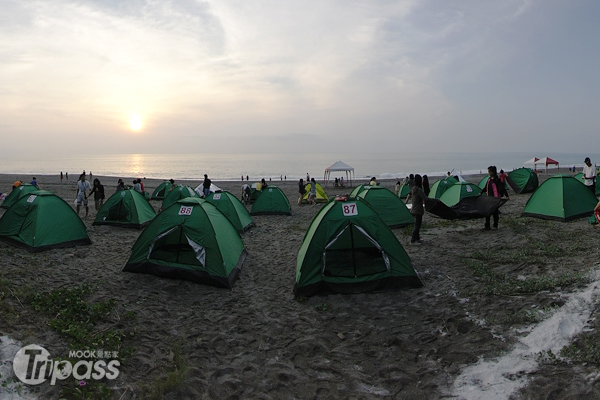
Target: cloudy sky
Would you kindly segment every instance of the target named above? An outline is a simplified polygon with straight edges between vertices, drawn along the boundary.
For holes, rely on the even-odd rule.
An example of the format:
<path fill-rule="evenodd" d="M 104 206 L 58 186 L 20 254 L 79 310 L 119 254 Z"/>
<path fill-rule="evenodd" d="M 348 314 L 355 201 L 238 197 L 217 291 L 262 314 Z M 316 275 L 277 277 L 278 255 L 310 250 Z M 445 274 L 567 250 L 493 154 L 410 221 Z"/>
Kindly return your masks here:
<path fill-rule="evenodd" d="M 414 151 L 493 151 L 584 152 L 596 147 L 600 116 L 600 24 L 600 3 L 596 0 L 505 0 L 501 1 L 333 0 L 307 1 L 287 0 L 179 0 L 56 0 L 50 1 L 0 0 L 0 155 L 22 149 L 59 154 L 242 152 L 246 151 L 283 152 L 345 153 L 381 150 L 390 153 Z"/>

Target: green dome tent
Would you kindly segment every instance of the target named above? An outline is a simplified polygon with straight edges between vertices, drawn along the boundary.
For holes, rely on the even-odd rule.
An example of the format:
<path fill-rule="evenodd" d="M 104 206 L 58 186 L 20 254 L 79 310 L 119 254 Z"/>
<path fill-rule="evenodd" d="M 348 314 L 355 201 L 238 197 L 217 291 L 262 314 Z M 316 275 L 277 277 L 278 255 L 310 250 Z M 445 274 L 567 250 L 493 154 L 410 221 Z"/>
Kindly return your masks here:
<path fill-rule="evenodd" d="M 370 186 L 367 187 L 357 195 L 357 199 L 361 199 L 368 203 L 373 208 L 388 227 L 393 228 L 405 226 L 414 223 L 414 218 L 404 203 L 399 197 L 395 196 L 393 192 L 384 187 L 378 186 Z"/>
<path fill-rule="evenodd" d="M 408 183 L 401 185 L 398 191 L 398 197 L 405 200 L 410 192 L 411 187 L 410 186 Z"/>
<path fill-rule="evenodd" d="M 539 184 L 538 178 L 536 173 L 532 169 L 523 167 L 509 172 L 506 180 L 513 190 L 518 194 L 522 194 L 534 192 L 538 188 Z"/>
<path fill-rule="evenodd" d="M 404 287 L 419 287 L 423 285 L 413 267 L 410 259 L 394 234 L 368 204 L 360 200 L 347 202 L 331 201 L 323 207 L 310 224 L 298 254 L 296 271 L 295 296 L 309 296 L 322 292 L 347 293 L 357 293 L 385 289 L 398 289 Z"/>
<path fill-rule="evenodd" d="M 275 186 L 269 185 L 266 189 L 262 190 L 260 196 L 255 201 L 250 211 L 250 215 L 291 215 L 291 207 L 289 201 L 283 191 Z"/>
<path fill-rule="evenodd" d="M 595 195 L 598 196 L 600 195 L 600 176 L 596 176 L 595 183 Z M 583 172 L 581 172 L 577 174 L 573 177 L 579 180 L 583 183 L 584 181 L 583 176 Z"/>
<path fill-rule="evenodd" d="M 316 186 L 316 202 L 319 203 L 325 203 L 329 201 L 329 199 L 326 193 L 320 184 L 317 181 Z M 309 183 L 305 185 L 305 189 L 306 193 L 304 194 L 302 202 L 304 203 L 308 203 L 308 197 L 311 187 L 312 183 Z"/>
<path fill-rule="evenodd" d="M 443 203 L 450 207 L 455 205 L 464 198 L 469 197 L 474 197 L 478 196 L 482 191 L 478 186 L 472 183 L 468 182 L 459 182 L 452 185 L 445 190 L 439 198 Z"/>
<path fill-rule="evenodd" d="M 91 244 L 85 225 L 72 208 L 61 198 L 50 192 L 39 190 L 31 193 L 27 196 L 22 197 L 9 208 L 0 219 L 0 240 L 14 245 L 21 246 L 31 252 L 36 252 L 59 248 L 71 247 Z"/>
<path fill-rule="evenodd" d="M 523 216 L 528 216 L 561 221 L 565 222 L 584 217 L 589 217 L 593 212 L 594 208 L 598 202 L 596 198 L 591 192 L 582 182 L 571 176 L 558 174 L 548 179 L 532 194 L 525 207 L 523 212 Z"/>
<path fill-rule="evenodd" d="M 13 189 L 11 193 L 7 195 L 0 208 L 4 208 L 7 209 L 15 203 L 21 198 L 35 191 L 40 190 L 36 186 L 29 184 L 21 184 L 21 185 Z"/>
<path fill-rule="evenodd" d="M 229 192 L 225 191 L 220 193 L 211 193 L 205 200 L 218 208 L 226 217 L 236 229 L 237 231 L 242 233 L 251 228 L 254 224 L 250 215 L 244 205 L 232 194 Z"/>
<path fill-rule="evenodd" d="M 162 211 L 179 200 L 190 197 L 199 197 L 198 193 L 192 188 L 188 186 L 177 186 L 165 194 L 160 210 Z"/>
<path fill-rule="evenodd" d="M 181 279 L 222 287 L 231 288 L 247 255 L 239 233 L 221 212 L 213 205 L 199 198 L 187 198 L 178 201 L 156 216 L 141 234 L 133 246 L 131 255 L 122 271 L 151 274 L 164 278 Z"/>
<path fill-rule="evenodd" d="M 484 191 L 488 181 L 490 177 L 489 175 L 481 179 L 477 186 L 483 191 Z"/>
<path fill-rule="evenodd" d="M 439 199 L 442 194 L 451 186 L 456 183 L 458 183 L 457 179 L 453 177 L 446 177 L 448 178 L 438 180 L 434 182 L 430 189 L 429 198 L 434 198 Z"/>
<path fill-rule="evenodd" d="M 165 196 L 173 186 L 178 187 L 176 186 L 180 186 L 176 184 L 174 185 L 169 181 L 164 181 L 155 189 L 151 196 L 151 200 L 162 200 L 166 197 Z"/>
<path fill-rule="evenodd" d="M 125 189 L 115 193 L 106 201 L 98 212 L 94 221 L 93 225 L 111 225 L 121 227 L 128 227 L 140 229 L 147 225 L 156 215 L 155 210 L 145 197 L 134 189 Z"/>
<path fill-rule="evenodd" d="M 357 195 L 362 191 L 371 186 L 368 185 L 358 185 L 352 190 L 349 196 L 350 199 L 356 199 Z"/>

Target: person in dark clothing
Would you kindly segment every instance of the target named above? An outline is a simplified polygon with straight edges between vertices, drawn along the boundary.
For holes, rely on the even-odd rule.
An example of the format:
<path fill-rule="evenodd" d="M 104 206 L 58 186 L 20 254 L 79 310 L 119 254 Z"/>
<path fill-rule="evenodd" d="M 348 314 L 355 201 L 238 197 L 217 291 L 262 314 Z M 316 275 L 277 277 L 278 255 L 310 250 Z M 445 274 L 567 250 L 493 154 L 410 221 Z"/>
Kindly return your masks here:
<path fill-rule="evenodd" d="M 490 177 L 486 183 L 485 190 L 481 192 L 486 194 L 487 196 L 500 197 L 505 197 L 509 200 L 509 197 L 504 184 L 500 179 L 498 175 L 496 166 L 489 166 L 488 169 L 488 173 Z M 493 229 L 498 229 L 499 217 L 499 212 L 500 211 L 496 210 L 493 215 Z M 490 218 L 489 214 L 486 218 L 485 224 L 483 230 L 488 230 L 492 229 L 490 226 Z"/>
<path fill-rule="evenodd" d="M 203 193 L 205 198 L 209 196 L 210 194 L 210 192 L 211 180 L 209 179 L 207 174 L 204 174 L 203 189 Z"/>
<path fill-rule="evenodd" d="M 118 179 L 117 188 L 116 186 L 116 191 L 125 190 L 125 188 L 124 181 L 122 179 Z"/>
<path fill-rule="evenodd" d="M 424 204 L 426 197 L 422 187 L 423 186 L 422 177 L 418 174 L 414 176 L 414 183 L 408 196 L 407 197 L 407 202 L 409 198 L 412 199 L 412 206 L 410 211 L 413 216 L 415 220 L 415 223 L 411 239 L 411 244 L 416 245 L 423 243 L 420 237 L 420 229 L 422 224 L 422 220 L 424 213 Z"/>
<path fill-rule="evenodd" d="M 302 204 L 303 197 L 306 192 L 305 186 L 302 178 L 300 178 L 298 185 L 298 190 L 299 194 L 298 205 L 301 206 Z"/>
<path fill-rule="evenodd" d="M 104 187 L 100 182 L 98 178 L 95 178 L 93 182 L 93 186 L 90 195 L 93 193 L 94 194 L 95 208 L 97 212 L 102 206 L 105 198 Z"/>
<path fill-rule="evenodd" d="M 430 187 L 428 177 L 427 175 L 423 175 L 422 179 L 424 195 L 429 196 L 430 191 Z"/>

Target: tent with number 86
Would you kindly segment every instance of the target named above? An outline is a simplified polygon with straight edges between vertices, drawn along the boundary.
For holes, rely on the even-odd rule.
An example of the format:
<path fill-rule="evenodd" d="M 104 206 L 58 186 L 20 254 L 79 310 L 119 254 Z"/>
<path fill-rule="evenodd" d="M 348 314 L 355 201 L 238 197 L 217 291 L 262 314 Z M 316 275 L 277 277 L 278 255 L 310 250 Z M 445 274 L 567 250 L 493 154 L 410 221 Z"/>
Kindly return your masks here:
<path fill-rule="evenodd" d="M 356 293 L 387 289 L 398 289 L 404 287 L 419 287 L 423 285 L 412 265 L 411 260 L 396 237 L 373 208 L 361 199 L 349 202 L 331 201 L 320 210 L 311 223 L 305 236 L 298 255 L 296 273 L 295 296 L 309 296 L 321 292 L 348 293 Z"/>

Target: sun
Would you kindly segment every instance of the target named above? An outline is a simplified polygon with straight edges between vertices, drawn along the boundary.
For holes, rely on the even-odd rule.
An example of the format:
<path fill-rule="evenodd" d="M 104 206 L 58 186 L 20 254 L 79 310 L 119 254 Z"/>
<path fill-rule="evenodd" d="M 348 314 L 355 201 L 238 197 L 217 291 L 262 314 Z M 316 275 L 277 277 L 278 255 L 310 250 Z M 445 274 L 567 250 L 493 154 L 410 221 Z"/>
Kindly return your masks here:
<path fill-rule="evenodd" d="M 138 115 L 132 115 L 130 119 L 130 128 L 136 131 L 140 130 L 142 127 L 143 126 L 142 123 L 141 117 Z"/>

